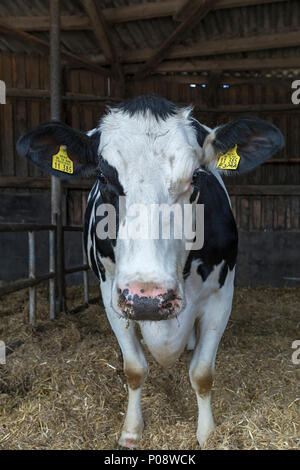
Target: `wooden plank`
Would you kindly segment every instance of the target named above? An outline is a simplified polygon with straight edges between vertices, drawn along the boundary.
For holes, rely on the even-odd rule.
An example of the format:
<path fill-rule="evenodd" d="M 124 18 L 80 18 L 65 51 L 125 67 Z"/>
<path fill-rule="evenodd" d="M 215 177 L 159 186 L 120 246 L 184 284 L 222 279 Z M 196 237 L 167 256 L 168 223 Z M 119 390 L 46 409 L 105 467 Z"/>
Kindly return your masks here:
<path fill-rule="evenodd" d="M 300 45 L 300 31 L 287 32 L 272 34 L 258 34 L 253 36 L 207 41 L 189 46 L 187 45 L 174 45 L 167 55 L 168 59 L 179 59 L 215 55 L 243 52 L 292 47 Z M 153 48 L 142 48 L 139 49 L 124 51 L 120 59 L 121 63 L 134 63 L 146 61 L 150 59 L 155 51 Z M 87 59 L 100 64 L 106 64 L 105 58 L 100 55 L 86 55 Z"/>
<path fill-rule="evenodd" d="M 276 199 L 275 210 L 275 214 L 276 218 L 274 221 L 274 229 L 280 230 L 284 230 L 286 227 L 286 200 L 287 199 L 282 196 L 278 196 Z"/>
<path fill-rule="evenodd" d="M 195 7 L 197 0 L 185 0 L 179 7 L 177 11 L 173 14 L 173 20 L 176 21 L 183 21 L 187 18 L 189 11 Z"/>
<path fill-rule="evenodd" d="M 258 195 L 265 196 L 276 196 L 281 195 L 292 196 L 296 196 L 300 195 L 300 185 L 227 185 L 227 189 L 230 195 L 258 196 Z"/>
<path fill-rule="evenodd" d="M 245 197 L 243 195 L 240 199 L 240 215 L 239 226 L 241 230 L 249 230 L 250 209 L 249 197 Z"/>
<path fill-rule="evenodd" d="M 292 229 L 296 230 L 300 229 L 300 198 L 293 197 L 291 203 L 291 215 L 292 213 L 291 219 Z"/>
<path fill-rule="evenodd" d="M 26 43 L 32 46 L 37 49 L 42 53 L 49 53 L 50 47 L 50 43 L 18 29 L 11 25 L 8 25 L 1 17 L 0 22 L 0 32 L 6 35 L 9 35 Z M 65 51 L 61 51 L 61 57 L 62 59 L 87 68 L 93 70 L 106 76 L 110 76 L 110 71 L 93 63 L 86 59 L 74 54 Z"/>
<path fill-rule="evenodd" d="M 169 60 L 158 65 L 155 70 L 158 73 L 183 72 L 196 72 L 219 71 L 217 72 L 227 71 L 258 70 L 300 68 L 300 57 L 294 56 L 296 57 L 275 58 L 255 59 L 249 59 L 213 60 L 185 60 L 177 61 Z M 124 69 L 125 74 L 135 74 L 138 69 L 138 65 L 127 65 Z"/>
<path fill-rule="evenodd" d="M 49 90 L 29 88 L 20 88 L 8 87 L 6 94 L 8 98 L 20 98 L 28 100 L 39 99 L 50 99 L 50 92 Z M 108 102 L 118 102 L 122 100 L 122 97 L 100 96 L 95 94 L 77 93 L 79 92 L 70 91 L 63 95 L 62 99 L 66 101 L 91 101 Z M 73 73 L 78 72 L 77 70 Z"/>
<path fill-rule="evenodd" d="M 190 10 L 186 18 L 175 30 L 153 53 L 149 60 L 139 68 L 135 75 L 136 80 L 143 78 L 159 65 L 168 54 L 170 50 L 174 45 L 174 43 L 183 39 L 186 34 L 191 32 L 207 14 L 220 0 L 200 0 L 197 3 L 190 6 Z"/>
<path fill-rule="evenodd" d="M 238 196 L 288 196 L 292 197 L 296 196 L 300 196 L 300 185 L 229 185 L 226 186 L 231 197 Z M 50 178 L 16 177 L 0 176 L 0 188 L 27 188 L 46 189 L 50 187 Z M 71 181 L 64 182 L 64 186 L 69 188 L 86 190 L 91 188 L 95 181 L 95 179 L 84 179 L 77 178 Z"/>
<path fill-rule="evenodd" d="M 14 128 L 15 132 L 15 142 L 22 135 L 25 133 L 28 128 L 27 123 L 27 108 L 25 100 L 17 100 L 15 104 Z M 17 55 L 16 57 L 17 77 L 16 86 L 22 88 L 26 88 L 25 69 L 25 57 L 22 53 L 22 55 Z M 19 156 L 20 155 L 16 154 L 16 176 L 20 176 L 24 177 L 28 176 L 28 160 Z"/>
<path fill-rule="evenodd" d="M 103 9 L 103 15 L 108 22 L 114 24 L 172 16 L 177 12 L 180 7 L 184 4 L 185 0 L 165 0 L 157 2 L 148 2 L 113 8 L 107 8 Z M 50 21 L 49 16 L 23 16 L 19 17 L 5 17 L 7 24 L 24 31 L 48 31 L 50 26 Z M 91 30 L 92 26 L 89 19 L 86 15 L 62 15 L 61 20 L 61 26 L 62 30 Z M 289 0 L 221 0 L 215 9 L 224 9 L 244 6 L 244 7 L 254 5 L 283 2 Z"/>
<path fill-rule="evenodd" d="M 82 207 L 82 200 L 81 191 L 69 189 L 67 195 L 67 224 L 70 225 L 82 225 L 83 218 Z"/>
<path fill-rule="evenodd" d="M 250 229 L 258 230 L 261 229 L 261 198 L 258 198 L 254 197 L 251 201 L 251 212 Z"/>
<path fill-rule="evenodd" d="M 98 45 L 101 51 L 103 51 L 105 57 L 109 63 L 113 63 L 115 60 L 115 54 L 110 36 L 110 31 L 107 24 L 105 19 L 98 4 L 96 4 L 94 0 L 81 0 L 82 7 L 84 8 L 90 20 L 95 37 Z"/>
<path fill-rule="evenodd" d="M 285 100 L 286 103 L 288 103 L 290 98 L 291 84 L 291 78 L 263 77 L 251 78 L 253 77 L 235 77 L 220 75 L 221 84 L 230 85 L 231 88 L 245 84 L 250 85 L 254 85 L 253 90 L 254 92 L 259 91 L 258 85 L 267 84 L 267 86 L 274 87 L 280 87 L 281 93 L 289 93 L 289 99 Z M 208 77 L 197 75 L 188 74 L 184 75 L 165 75 L 157 74 L 145 79 L 149 81 L 154 80 L 162 82 L 174 83 L 183 84 L 195 84 L 197 85 L 208 84 Z M 263 101 L 260 99 L 255 99 L 254 102 L 259 103 Z"/>
<path fill-rule="evenodd" d="M 15 175 L 15 151 L 14 128 L 13 124 L 14 120 L 14 115 L 13 104 L 7 100 L 6 104 L 1 106 L 2 121 L 1 132 L 2 156 L 3 175 Z M 1 77 L 4 81 L 8 87 L 12 85 L 12 56 L 8 53 L 3 53 L 1 59 L 2 64 Z"/>
<path fill-rule="evenodd" d="M 29 86 L 35 89 L 39 89 L 40 85 L 39 68 L 39 55 L 31 55 L 26 58 L 28 62 L 30 69 L 28 75 L 28 79 L 30 79 Z M 30 127 L 38 126 L 41 122 L 40 117 L 40 102 L 35 100 L 31 101 L 33 102 L 28 103 L 30 110 Z M 29 171 L 32 171 L 32 175 L 36 177 L 42 176 L 44 172 L 34 165 L 29 165 Z"/>
<path fill-rule="evenodd" d="M 262 229 L 265 230 L 272 230 L 274 226 L 274 197 L 272 196 L 265 196 L 262 200 L 263 207 L 262 216 Z"/>
<path fill-rule="evenodd" d="M 0 176 L 0 188 L 17 188 L 24 189 L 22 188 L 33 189 L 49 189 L 51 186 L 51 182 L 49 177 L 40 178 L 30 177 L 18 177 Z M 75 179 L 69 182 L 64 182 L 64 187 L 68 188 L 77 189 L 91 189 L 94 183 L 95 183 L 95 179 Z"/>
<path fill-rule="evenodd" d="M 86 12 L 90 20 L 95 37 L 99 47 L 103 52 L 104 56 L 112 67 L 112 71 L 119 83 L 120 93 L 122 97 L 125 91 L 125 86 L 124 75 L 120 64 L 118 58 L 118 56 L 114 48 L 112 38 L 112 33 L 111 29 L 106 20 L 100 7 L 100 4 L 95 2 L 95 0 L 81 0 L 82 5 Z"/>

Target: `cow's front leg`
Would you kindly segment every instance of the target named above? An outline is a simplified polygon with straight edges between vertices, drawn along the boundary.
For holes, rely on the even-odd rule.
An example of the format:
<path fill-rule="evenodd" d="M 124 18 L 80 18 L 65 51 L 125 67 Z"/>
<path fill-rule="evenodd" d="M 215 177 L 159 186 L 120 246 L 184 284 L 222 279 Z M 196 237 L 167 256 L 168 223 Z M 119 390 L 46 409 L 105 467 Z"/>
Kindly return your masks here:
<path fill-rule="evenodd" d="M 136 447 L 141 437 L 143 429 L 143 421 L 141 407 L 141 397 L 142 387 L 147 374 L 147 363 L 139 340 L 136 334 L 135 323 L 131 321 L 126 326 L 126 321 L 118 317 L 115 312 L 110 310 L 110 312 L 107 312 L 110 323 L 119 343 L 123 355 L 124 371 L 127 378 L 128 390 L 128 403 L 126 415 L 124 423 L 119 441 L 119 445 L 130 448 Z"/>
<path fill-rule="evenodd" d="M 233 287 L 223 285 L 224 287 L 210 296 L 203 309 L 203 313 L 200 318 L 199 331 L 198 339 L 191 363 L 189 373 L 192 386 L 196 393 L 198 406 L 198 415 L 197 438 L 201 448 L 215 427 L 211 407 L 211 389 L 213 380 L 215 359 L 219 343 L 227 323 L 231 311 Z M 221 291 L 226 288 L 225 292 Z"/>

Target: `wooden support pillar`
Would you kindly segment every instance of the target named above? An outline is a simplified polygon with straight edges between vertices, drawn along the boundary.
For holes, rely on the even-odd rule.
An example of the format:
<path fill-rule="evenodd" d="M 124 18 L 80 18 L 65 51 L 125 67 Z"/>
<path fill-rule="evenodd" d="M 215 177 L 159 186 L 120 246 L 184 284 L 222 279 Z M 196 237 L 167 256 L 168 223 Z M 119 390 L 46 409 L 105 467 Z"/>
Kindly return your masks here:
<path fill-rule="evenodd" d="M 60 37 L 60 0 L 50 0 L 50 71 L 51 113 L 51 120 L 61 120 L 62 109 L 61 70 Z M 56 257 L 55 261 L 56 281 L 56 314 L 65 311 L 65 290 L 64 267 L 64 236 L 62 226 L 62 198 L 63 192 L 62 183 L 59 178 L 52 176 L 51 179 L 51 222 L 56 225 Z"/>

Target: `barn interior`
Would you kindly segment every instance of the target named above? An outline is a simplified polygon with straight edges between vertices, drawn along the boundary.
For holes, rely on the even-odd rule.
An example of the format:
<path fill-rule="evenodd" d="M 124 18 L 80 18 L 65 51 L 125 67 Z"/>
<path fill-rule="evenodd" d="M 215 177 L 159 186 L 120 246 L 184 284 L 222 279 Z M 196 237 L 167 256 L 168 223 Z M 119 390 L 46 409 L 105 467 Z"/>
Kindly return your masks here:
<path fill-rule="evenodd" d="M 217 389 L 223 389 L 216 406 L 220 427 L 217 435 L 210 443 L 211 448 L 271 448 L 275 449 L 298 448 L 296 390 L 299 384 L 299 375 L 290 361 L 292 341 L 296 339 L 299 324 L 300 182 L 300 102 L 296 92 L 300 85 L 300 2 L 295 0 L 97 0 L 18 0 L 11 2 L 0 0 L 0 81 L 7 94 L 0 96 L 0 254 L 1 334 L 9 345 L 11 368 L 1 372 L 0 405 L 7 420 L 1 420 L 0 448 L 49 448 L 49 435 L 53 448 L 114 448 L 125 401 L 103 406 L 97 394 L 102 385 L 105 401 L 111 389 L 125 387 L 120 356 L 111 349 L 114 339 L 96 316 L 94 304 L 76 318 L 62 315 L 56 326 L 50 325 L 45 285 L 38 289 L 37 314 L 40 318 L 39 329 L 29 329 L 27 291 L 15 289 L 18 280 L 27 278 L 30 263 L 27 233 L 14 230 L 17 224 L 55 225 L 60 237 L 56 265 L 61 282 L 60 303 L 65 295 L 64 286 L 77 285 L 95 280 L 87 268 L 81 245 L 81 228 L 88 195 L 95 180 L 77 179 L 60 184 L 16 153 L 16 140 L 30 128 L 57 116 L 71 127 L 85 131 L 94 128 L 108 106 L 143 93 L 156 93 L 179 105 L 193 105 L 195 118 L 212 128 L 241 116 L 254 115 L 273 123 L 282 131 L 286 141 L 284 149 L 249 174 L 236 177 L 224 177 L 239 231 L 239 248 L 236 283 L 239 288 L 236 304 L 237 312 L 227 333 L 221 354 L 224 366 L 230 352 L 236 354 L 230 370 L 240 369 L 244 386 L 230 380 L 221 371 L 217 377 Z M 148 434 L 143 448 L 172 448 L 171 440 L 177 448 L 196 448 L 188 424 L 194 425 L 195 410 L 188 392 L 185 418 L 181 422 L 178 409 L 170 405 L 170 421 L 160 421 L 159 407 L 164 407 L 170 390 L 174 390 L 174 403 L 181 397 L 180 388 L 186 385 L 181 375 L 159 371 L 152 381 L 161 388 L 151 425 L 158 433 Z M 35 234 L 35 276 L 42 276 L 49 271 L 49 232 L 41 230 Z M 84 402 L 86 392 L 79 376 L 84 373 L 80 357 L 88 357 L 92 377 L 85 378 L 92 388 L 90 401 Z M 258 351 L 267 361 L 269 375 L 262 375 L 255 391 L 256 372 L 264 366 L 256 358 Z M 102 346 L 106 336 L 110 342 L 98 360 L 88 354 L 89 348 Z M 63 383 L 62 362 L 67 360 L 74 379 Z M 226 400 L 237 400 L 243 397 L 232 421 Z M 80 301 L 69 286 L 67 292 L 68 306 L 75 309 Z M 150 409 L 157 390 L 150 383 L 145 402 Z M 245 335 L 242 355 L 235 340 L 242 330 Z M 258 311 L 269 312 L 276 306 L 276 320 L 268 314 L 261 319 Z M 80 414 L 82 409 L 90 428 L 86 430 Z M 105 423 L 100 431 L 92 413 Z M 246 296 L 252 298 L 244 319 Z M 70 435 L 63 426 L 64 420 L 70 420 Z M 284 370 L 284 374 L 276 384 L 278 370 Z M 73 402 L 70 414 L 66 411 L 69 399 Z M 271 323 L 274 334 L 265 333 Z M 1 227 L 8 224 L 12 225 L 10 232 Z M 96 384 L 96 369 L 102 381 Z M 79 356 L 74 347 L 81 342 Z M 111 428 L 117 408 L 118 419 Z M 101 432 L 101 439 L 96 442 L 94 436 Z M 251 346 L 259 337 L 259 347 Z M 244 420 L 240 429 L 236 431 L 240 420 Z M 249 325 L 252 334 L 244 333 Z M 42 355 L 49 364 L 43 366 Z M 61 219 L 54 218 L 56 209 Z M 92 289 L 97 301 L 99 293 Z"/>
<path fill-rule="evenodd" d="M 235 178 L 225 178 L 229 191 L 240 235 L 240 249 L 237 281 L 239 285 L 295 285 L 299 276 L 299 265 L 294 253 L 299 252 L 300 208 L 299 176 L 300 172 L 299 145 L 299 106 L 292 103 L 293 84 L 300 76 L 299 46 L 300 6 L 296 0 L 284 1 L 255 0 L 189 1 L 104 1 L 100 3 L 96 1 L 63 1 L 61 5 L 61 87 L 62 101 L 61 120 L 74 127 L 85 131 L 94 128 L 105 111 L 106 106 L 143 93 L 155 93 L 182 105 L 193 104 L 195 115 L 200 122 L 213 127 L 244 115 L 253 114 L 276 124 L 285 135 L 286 145 L 281 152 L 249 174 Z M 0 2 L 0 42 L 1 78 L 6 84 L 6 104 L 1 106 L 1 139 L 0 184 L 1 195 L 0 222 L 50 223 L 51 217 L 50 178 L 17 155 L 15 144 L 19 136 L 33 126 L 50 120 L 50 22 L 49 1 Z M 27 271 L 26 243 L 18 243 L 22 234 L 2 235 L 3 256 L 0 271 L 0 279 L 11 280 L 23 276 Z M 94 181 L 80 180 L 64 185 L 62 200 L 63 224 L 81 226 L 87 195 Z M 79 249 L 72 249 L 75 234 L 69 234 L 70 242 L 66 241 L 66 264 L 79 263 Z M 45 247 L 43 242 L 38 243 L 40 264 L 43 270 L 49 261 L 43 255 Z"/>

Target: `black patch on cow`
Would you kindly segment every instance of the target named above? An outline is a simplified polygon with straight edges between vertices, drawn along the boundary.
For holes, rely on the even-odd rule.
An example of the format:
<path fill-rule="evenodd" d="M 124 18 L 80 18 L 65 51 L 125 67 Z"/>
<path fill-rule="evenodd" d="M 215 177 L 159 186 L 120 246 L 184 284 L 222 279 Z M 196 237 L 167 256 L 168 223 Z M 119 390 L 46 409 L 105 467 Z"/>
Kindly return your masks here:
<path fill-rule="evenodd" d="M 124 196 L 124 190 L 119 180 L 118 173 L 117 169 L 111 165 L 102 157 L 100 161 L 100 166 L 101 174 L 105 176 L 107 182 L 104 186 L 101 182 L 101 178 L 99 174 L 101 192 L 105 197 L 106 201 L 105 202 L 113 204 L 110 200 L 110 198 L 114 199 L 115 194 Z"/>
<path fill-rule="evenodd" d="M 76 130 L 61 122 L 55 121 L 51 121 L 32 128 L 25 134 L 19 138 L 16 145 L 17 151 L 20 155 L 27 158 L 33 163 L 47 173 L 52 174 L 60 178 L 66 179 L 78 176 L 83 177 L 90 176 L 95 173 L 99 161 L 98 154 L 98 150 L 100 139 L 100 132 L 95 132 L 90 136 L 83 132 Z M 58 151 L 61 144 L 67 147 L 68 156 L 73 162 L 73 173 L 71 174 L 56 170 L 52 168 L 52 158 Z"/>
<path fill-rule="evenodd" d="M 220 287 L 222 287 L 224 285 L 228 271 L 228 265 L 225 260 L 223 267 L 222 265 L 222 267 L 219 275 L 219 279 Z"/>
<path fill-rule="evenodd" d="M 102 280 L 105 281 L 105 269 L 99 257 L 108 257 L 114 264 L 115 262 L 114 247 L 116 243 L 116 239 L 111 239 L 108 237 L 102 240 L 97 237 L 96 232 L 97 225 L 102 219 L 106 217 L 106 213 L 102 216 L 97 215 L 97 208 L 102 204 L 109 204 L 113 205 L 116 211 L 116 236 L 117 236 L 119 225 L 119 196 L 125 196 L 124 190 L 119 180 L 116 168 L 108 164 L 108 162 L 102 158 L 100 164 L 101 173 L 106 177 L 104 178 L 99 178 L 92 189 L 90 195 L 85 213 L 84 230 L 84 243 L 87 250 L 89 236 L 93 240 L 92 245 L 95 244 L 96 246 L 97 259 L 95 259 L 94 250 L 91 248 L 90 257 L 93 271 L 99 279 L 99 271 Z M 94 221 L 90 228 L 90 220 L 93 216 Z M 102 183 L 104 179 L 106 182 Z"/>
<path fill-rule="evenodd" d="M 206 137 L 209 133 L 209 131 L 203 126 L 194 118 L 192 117 L 190 123 L 191 121 L 191 125 L 195 130 L 196 132 L 197 142 L 202 149 L 204 141 Z"/>
<path fill-rule="evenodd" d="M 147 111 L 150 111 L 153 116 L 158 120 L 160 119 L 164 120 L 169 117 L 176 114 L 180 107 L 171 102 L 166 99 L 161 97 L 154 94 L 147 94 L 145 95 L 140 95 L 130 100 L 125 101 L 117 105 L 114 109 L 120 110 L 133 116 L 139 113 L 145 115 Z"/>
<path fill-rule="evenodd" d="M 240 161 L 237 170 L 226 170 L 228 175 L 233 174 L 235 175 L 249 172 L 272 156 L 284 147 L 285 140 L 280 130 L 275 125 L 253 116 L 244 116 L 219 127 L 215 131 L 215 137 L 212 143 L 215 150 L 216 154 L 223 154 L 233 147 L 237 144 L 237 153 L 240 157 Z"/>
<path fill-rule="evenodd" d="M 215 176 L 207 171 L 200 171 L 195 182 L 195 188 L 190 200 L 195 200 L 199 193 L 200 193 L 197 203 L 204 204 L 204 244 L 201 250 L 191 250 L 188 256 L 183 272 L 184 278 L 189 277 L 192 261 L 197 260 L 200 262 L 197 271 L 204 281 L 205 281 L 215 266 L 224 261 L 224 264 L 220 272 L 219 281 L 221 287 L 224 283 L 227 275 L 228 269 L 232 270 L 236 263 L 238 242 L 238 235 L 235 222 L 227 196 L 223 188 Z"/>

